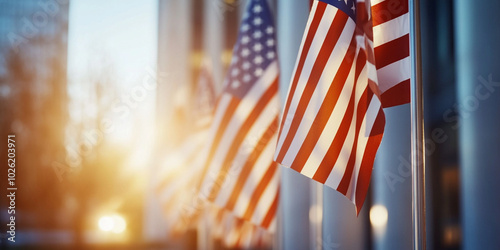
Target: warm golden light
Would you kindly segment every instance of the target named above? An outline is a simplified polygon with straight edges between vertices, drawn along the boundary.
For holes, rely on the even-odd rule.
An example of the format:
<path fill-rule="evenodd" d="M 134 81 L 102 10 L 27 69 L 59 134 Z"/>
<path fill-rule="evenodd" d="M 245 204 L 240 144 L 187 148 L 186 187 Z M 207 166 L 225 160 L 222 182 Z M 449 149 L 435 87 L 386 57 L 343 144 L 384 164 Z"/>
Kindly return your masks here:
<path fill-rule="evenodd" d="M 117 233 L 121 233 L 125 231 L 126 227 L 126 222 L 124 218 L 120 216 L 116 215 L 114 215 L 113 217 L 112 215 L 113 223 L 113 227 L 112 232 Z"/>
<path fill-rule="evenodd" d="M 107 216 L 104 216 L 100 218 L 98 223 L 100 231 L 101 230 L 107 232 L 112 230 L 113 226 L 113 219 L 111 217 Z"/>
<path fill-rule="evenodd" d="M 370 212 L 370 221 L 373 227 L 379 228 L 382 227 L 386 226 L 388 219 L 388 212 L 385 206 L 381 205 L 375 205 L 371 207 Z"/>
<path fill-rule="evenodd" d="M 121 216 L 117 215 L 113 215 L 111 216 L 104 216 L 99 219 L 98 223 L 99 229 L 105 232 L 111 232 L 119 234 L 120 233 L 124 232 L 126 228 L 126 223 L 125 219 Z"/>

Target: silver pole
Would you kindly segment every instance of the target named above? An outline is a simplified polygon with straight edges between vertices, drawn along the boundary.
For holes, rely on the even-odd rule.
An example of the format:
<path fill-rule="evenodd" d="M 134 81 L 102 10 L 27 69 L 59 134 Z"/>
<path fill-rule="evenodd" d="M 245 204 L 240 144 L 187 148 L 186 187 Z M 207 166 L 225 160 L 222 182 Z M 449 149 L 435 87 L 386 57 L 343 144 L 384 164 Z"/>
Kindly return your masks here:
<path fill-rule="evenodd" d="M 413 236 L 413 249 L 416 250 L 426 249 L 426 237 L 425 224 L 426 220 L 425 209 L 425 156 L 424 127 L 423 104 L 423 94 L 421 72 L 420 15 L 419 0 L 410 0 L 409 4 L 410 24 L 410 34 L 412 38 L 410 44 L 410 55 L 412 59 L 411 84 L 411 141 L 412 163 L 412 214 Z"/>
<path fill-rule="evenodd" d="M 311 216 L 314 218 L 310 218 L 310 231 L 311 249 L 319 250 L 323 249 L 322 224 L 323 212 L 323 184 L 315 181 L 311 181 L 311 204 L 309 212 L 309 216 Z M 312 211 L 313 213 L 311 215 L 311 208 L 313 209 Z"/>

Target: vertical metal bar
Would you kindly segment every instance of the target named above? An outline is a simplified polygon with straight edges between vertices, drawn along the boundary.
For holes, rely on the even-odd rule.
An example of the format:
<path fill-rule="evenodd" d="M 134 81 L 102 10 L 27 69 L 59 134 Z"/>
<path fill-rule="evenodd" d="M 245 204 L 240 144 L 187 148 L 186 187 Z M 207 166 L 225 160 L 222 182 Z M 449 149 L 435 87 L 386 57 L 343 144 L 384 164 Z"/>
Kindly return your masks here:
<path fill-rule="evenodd" d="M 310 238 L 311 244 L 310 249 L 314 249 L 319 250 L 323 249 L 322 221 L 323 215 L 323 184 L 315 181 L 311 181 L 311 201 L 309 213 L 310 225 Z"/>
<path fill-rule="evenodd" d="M 309 206 L 310 184 L 311 180 L 299 175 L 298 173 L 291 169 L 280 167 L 281 178 L 280 201 L 281 224 L 278 230 L 280 232 L 282 249 L 309 249 L 310 236 L 308 233 L 310 229 L 309 222 L 307 214 Z M 283 107 L 290 81 L 293 73 L 296 57 L 299 50 L 302 39 L 303 31 L 305 29 L 309 14 L 309 2 L 304 0 L 277 0 L 276 14 L 277 47 L 280 61 L 280 93 L 281 107 Z"/>
<path fill-rule="evenodd" d="M 318 222 L 316 228 L 316 232 L 317 236 L 316 240 L 318 247 L 317 249 L 320 250 L 324 249 L 323 230 L 323 207 L 324 209 L 323 202 L 324 204 L 323 197 L 323 189 L 324 187 L 322 183 L 316 183 L 316 203 L 319 208 L 316 215 L 317 216 Z"/>
<path fill-rule="evenodd" d="M 412 214 L 413 236 L 413 249 L 417 250 L 426 249 L 426 237 L 425 224 L 426 220 L 425 209 L 425 156 L 424 127 L 423 104 L 423 94 L 421 72 L 420 15 L 419 0 L 410 0 L 409 4 L 410 24 L 410 34 L 412 38 L 410 42 L 410 55 L 412 59 L 411 84 L 411 135 L 412 169 Z"/>

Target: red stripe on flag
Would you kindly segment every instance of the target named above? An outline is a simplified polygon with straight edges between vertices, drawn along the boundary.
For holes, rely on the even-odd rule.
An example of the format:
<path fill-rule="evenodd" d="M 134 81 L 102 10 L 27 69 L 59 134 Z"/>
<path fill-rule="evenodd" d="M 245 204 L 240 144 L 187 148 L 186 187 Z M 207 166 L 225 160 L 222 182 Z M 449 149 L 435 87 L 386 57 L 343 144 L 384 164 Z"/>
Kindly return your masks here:
<path fill-rule="evenodd" d="M 211 145 L 210 151 L 204 167 L 203 166 L 203 171 L 200 176 L 201 176 L 200 180 L 201 180 L 198 186 L 198 189 L 200 189 L 203 182 L 203 179 L 205 179 L 208 170 L 208 166 L 211 162 L 218 146 L 223 135 L 226 130 L 227 126 L 240 102 L 240 100 L 236 98 L 231 98 L 231 100 L 229 104 L 224 112 L 224 114 L 223 118 L 218 127 L 217 130 L 215 137 Z"/>
<path fill-rule="evenodd" d="M 366 115 L 367 109 L 373 95 L 372 91 L 368 91 L 368 86 L 363 93 L 358 104 L 357 110 L 356 125 L 356 132 L 354 142 L 351 153 L 345 172 L 337 189 L 337 191 L 341 192 L 342 194 L 346 195 L 348 188 L 350 184 L 352 175 L 354 168 L 355 162 L 357 157 L 357 147 L 359 135 L 361 133 L 365 133 L 365 131 L 360 131 L 363 120 Z"/>
<path fill-rule="evenodd" d="M 357 213 L 358 215 L 364 203 L 365 198 L 367 194 L 371 177 L 372 169 L 374 164 L 375 156 L 381 142 L 383 134 L 377 134 L 377 135 L 369 137 L 363 158 L 361 164 L 356 187 L 355 192 L 355 201 Z M 380 126 L 385 124 L 385 117 L 382 109 L 380 109 L 376 119 L 374 122 L 374 126 Z"/>
<path fill-rule="evenodd" d="M 354 113 L 354 99 L 355 98 L 351 97 L 347 108 L 344 116 L 337 132 L 331 145 L 330 146 L 313 177 L 313 179 L 318 181 L 322 183 L 325 183 L 329 176 L 334 166 L 337 161 L 346 138 L 351 124 Z M 354 90 L 353 93 L 354 96 Z"/>
<path fill-rule="evenodd" d="M 301 171 L 314 148 L 329 119 L 333 111 L 336 106 L 341 93 L 352 66 L 356 48 L 354 36 L 353 37 L 347 52 L 331 84 L 312 125 L 305 139 L 291 167 L 293 169 L 300 172 Z M 346 135 L 344 134 L 344 140 Z"/>
<path fill-rule="evenodd" d="M 405 104 L 410 102 L 410 79 L 408 79 L 398 84 L 387 90 L 381 95 L 383 108 L 391 107 L 400 105 Z"/>
<path fill-rule="evenodd" d="M 275 162 L 271 162 L 271 163 L 268 167 L 266 173 L 262 177 L 259 182 L 259 183 L 256 187 L 249 200 L 252 201 L 260 201 L 260 198 L 268 186 L 276 172 L 277 168 L 277 166 Z M 251 220 L 251 218 L 254 213 L 254 211 L 258 204 L 258 202 L 250 202 L 244 214 L 243 218 L 247 220 Z"/>
<path fill-rule="evenodd" d="M 376 26 L 391 20 L 408 13 L 408 1 L 402 0 L 387 0 L 373 6 L 372 5 L 372 9 L 373 26 Z"/>
<path fill-rule="evenodd" d="M 352 119 L 354 114 L 355 100 L 355 92 L 357 79 L 359 76 L 360 71 L 356 68 L 355 77 L 353 89 L 350 97 L 348 106 L 345 113 L 341 123 L 332 143 L 329 148 L 326 154 L 313 177 L 313 179 L 318 181 L 322 183 L 325 183 L 329 176 L 334 166 L 337 161 L 348 134 L 349 129 L 351 125 Z M 332 83 L 333 86 L 331 88 L 335 86 L 335 83 Z M 358 61 L 361 59 L 358 57 Z M 353 43 L 355 40 L 353 38 Z M 359 62 L 355 63 L 358 64 Z"/>
<path fill-rule="evenodd" d="M 281 162 L 289 148 L 298 128 L 308 104 L 315 89 L 322 74 L 322 72 L 343 30 L 340 28 L 345 26 L 349 16 L 344 13 L 339 11 L 335 16 L 324 42 L 319 52 L 317 59 L 314 64 L 310 75 L 308 81 L 302 94 L 289 130 L 285 138 L 277 158 L 277 162 Z"/>
<path fill-rule="evenodd" d="M 228 152 L 226 153 L 224 161 L 220 170 L 217 178 L 217 182 L 224 183 L 227 176 L 227 170 L 231 167 L 231 163 L 234 159 L 241 145 L 249 132 L 251 128 L 262 113 L 268 104 L 277 93 L 278 89 L 277 77 L 271 85 L 261 97 L 256 105 L 240 128 L 236 136 L 233 140 L 230 147 Z M 221 185 L 214 185 L 210 193 L 209 200 L 212 201 L 217 197 L 219 190 L 220 192 Z"/>
<path fill-rule="evenodd" d="M 309 50 L 313 40 L 316 32 L 323 16 L 327 5 L 326 4 L 318 3 L 315 14 L 309 28 L 303 47 L 302 51 L 298 53 L 300 53 L 300 57 L 293 80 L 290 86 L 289 95 L 291 97 L 294 95 L 300 75 L 300 73 L 303 69 L 304 64 Z M 283 114 L 286 116 L 289 110 L 292 98 L 287 98 Z M 284 125 L 285 119 L 282 119 L 280 126 L 280 129 L 278 135 L 281 135 L 282 130 Z"/>
<path fill-rule="evenodd" d="M 376 68 L 379 69 L 405 58 L 409 56 L 409 33 L 403 36 L 381 45 L 375 47 Z"/>
<path fill-rule="evenodd" d="M 275 217 L 278 205 L 279 197 L 280 192 L 278 187 L 278 191 L 276 194 L 272 204 L 271 205 L 266 215 L 263 220 L 262 224 L 260 225 L 264 228 L 268 228 Z"/>
<path fill-rule="evenodd" d="M 276 131 L 278 120 L 277 116 L 274 121 L 273 121 L 262 135 L 258 142 L 256 147 L 255 147 L 245 163 L 242 168 L 232 192 L 230 197 L 225 205 L 226 209 L 231 210 L 233 209 L 247 179 L 253 168 L 255 163 L 266 146 L 271 138 L 268 135 Z"/>

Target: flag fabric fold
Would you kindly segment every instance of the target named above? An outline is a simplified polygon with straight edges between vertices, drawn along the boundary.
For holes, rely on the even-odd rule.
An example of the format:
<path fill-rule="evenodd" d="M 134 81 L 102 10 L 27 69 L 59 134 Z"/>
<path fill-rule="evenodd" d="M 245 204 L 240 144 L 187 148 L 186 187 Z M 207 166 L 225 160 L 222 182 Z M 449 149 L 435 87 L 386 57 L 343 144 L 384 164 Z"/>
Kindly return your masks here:
<path fill-rule="evenodd" d="M 406 11 L 404 1 L 380 1 L 344 0 L 321 0 L 314 1 L 299 52 L 282 116 L 275 158 L 276 162 L 293 169 L 340 192 L 354 203 L 359 214 L 367 193 L 375 156 L 381 141 L 385 124 L 383 108 L 409 102 L 409 88 L 405 85 L 409 79 L 408 50 L 409 46 Z"/>

